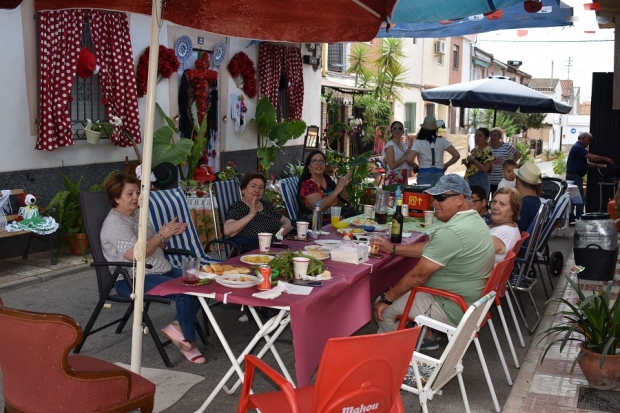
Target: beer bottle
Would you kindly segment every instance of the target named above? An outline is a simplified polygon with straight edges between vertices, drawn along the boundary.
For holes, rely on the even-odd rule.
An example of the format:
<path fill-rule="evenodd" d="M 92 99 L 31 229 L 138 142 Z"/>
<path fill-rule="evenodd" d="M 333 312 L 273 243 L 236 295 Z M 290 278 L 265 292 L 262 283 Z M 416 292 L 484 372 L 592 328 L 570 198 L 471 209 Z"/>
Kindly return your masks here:
<path fill-rule="evenodd" d="M 402 213 L 402 198 L 397 198 L 397 205 L 396 210 L 392 218 L 391 239 L 390 239 L 392 243 L 402 243 L 402 237 L 404 217 Z"/>

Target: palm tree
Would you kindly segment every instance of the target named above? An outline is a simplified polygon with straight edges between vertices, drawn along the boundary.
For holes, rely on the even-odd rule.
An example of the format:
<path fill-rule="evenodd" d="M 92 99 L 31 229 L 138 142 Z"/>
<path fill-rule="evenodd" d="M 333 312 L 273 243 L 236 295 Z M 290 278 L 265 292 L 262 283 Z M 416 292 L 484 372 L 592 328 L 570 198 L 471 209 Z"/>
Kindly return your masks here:
<path fill-rule="evenodd" d="M 379 56 L 373 62 L 377 69 L 375 77 L 376 86 L 374 94 L 378 99 L 386 101 L 391 101 L 395 100 L 402 101 L 402 96 L 399 90 L 403 88 L 408 88 L 408 86 L 404 81 L 406 80 L 405 76 L 408 69 L 403 65 L 402 60 L 406 58 L 402 48 L 402 40 L 394 38 L 386 38 L 382 39 Z"/>
<path fill-rule="evenodd" d="M 349 67 L 346 72 L 348 74 L 355 74 L 355 86 L 358 87 L 358 79 L 364 76 L 364 72 L 369 63 L 369 54 L 370 48 L 365 43 L 359 43 L 354 45 L 349 56 Z"/>

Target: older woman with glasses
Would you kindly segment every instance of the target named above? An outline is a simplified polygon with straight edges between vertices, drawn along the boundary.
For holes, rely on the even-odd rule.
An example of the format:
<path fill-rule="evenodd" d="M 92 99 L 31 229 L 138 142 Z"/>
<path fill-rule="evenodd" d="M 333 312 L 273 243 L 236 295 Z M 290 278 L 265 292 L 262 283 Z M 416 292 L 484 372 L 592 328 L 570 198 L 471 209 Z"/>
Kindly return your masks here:
<path fill-rule="evenodd" d="M 382 153 L 387 163 L 387 172 L 385 180 L 385 184 L 396 184 L 398 183 L 407 185 L 411 170 L 411 166 L 408 160 L 409 155 L 411 152 L 411 147 L 412 143 L 407 142 L 408 138 L 404 133 L 404 128 L 403 123 L 399 121 L 394 121 L 390 127 L 391 139 L 385 146 Z"/>
<path fill-rule="evenodd" d="M 519 229 L 516 223 L 519 218 L 521 207 L 521 196 L 515 189 L 504 187 L 496 191 L 491 202 L 491 219 L 492 223 L 490 230 L 492 236 L 495 252 L 495 263 L 502 261 L 507 253 L 513 248 L 515 244 L 521 237 Z"/>
<path fill-rule="evenodd" d="M 297 193 L 299 208 L 298 219 L 312 219 L 313 204 L 318 201 L 322 201 L 324 221 L 329 221 L 329 214 L 331 206 L 346 204 L 347 200 L 346 188 L 351 180 L 351 173 L 349 172 L 344 176 L 339 179 L 337 184 L 329 175 L 325 174 L 326 164 L 325 154 L 319 150 L 315 150 L 310 153 L 305 160 L 303 170 L 301 175 Z"/>

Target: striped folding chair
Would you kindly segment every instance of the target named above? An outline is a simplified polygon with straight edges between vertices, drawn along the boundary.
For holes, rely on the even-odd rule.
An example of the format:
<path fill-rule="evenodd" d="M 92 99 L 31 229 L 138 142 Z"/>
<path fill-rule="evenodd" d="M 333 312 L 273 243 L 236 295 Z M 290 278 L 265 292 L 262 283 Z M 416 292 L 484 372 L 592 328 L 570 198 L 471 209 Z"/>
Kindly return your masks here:
<path fill-rule="evenodd" d="M 226 259 L 230 257 L 234 251 L 240 253 L 239 245 L 246 244 L 258 244 L 258 237 L 248 238 L 229 238 L 224 236 L 223 231 L 224 222 L 226 221 L 226 213 L 229 207 L 234 203 L 241 200 L 241 193 L 239 181 L 235 179 L 226 181 L 217 181 L 210 184 L 209 191 L 212 204 L 212 209 L 214 223 L 219 220 L 219 229 L 215 224 L 215 239 L 210 241 L 205 248 L 209 250 L 211 244 L 224 244 L 225 257 L 221 248 L 217 248 L 220 259 Z M 217 209 L 214 200 L 217 199 Z M 216 209 L 217 211 L 217 220 L 216 219 Z"/>
<path fill-rule="evenodd" d="M 291 221 L 297 220 L 298 217 L 299 207 L 296 194 L 299 183 L 299 176 L 295 176 L 291 177 L 280 180 L 282 195 L 289 217 Z"/>
<path fill-rule="evenodd" d="M 167 222 L 177 217 L 179 222 L 185 222 L 189 224 L 187 230 L 181 234 L 171 238 L 166 250 L 184 250 L 189 251 L 200 260 L 203 265 L 209 262 L 219 261 L 208 256 L 202 246 L 199 237 L 193 224 L 188 205 L 185 197 L 182 191 L 178 188 L 166 190 L 150 192 L 149 212 L 151 221 L 157 231 Z M 173 255 L 167 254 L 167 258 L 174 267 L 181 268 L 182 255 Z"/>

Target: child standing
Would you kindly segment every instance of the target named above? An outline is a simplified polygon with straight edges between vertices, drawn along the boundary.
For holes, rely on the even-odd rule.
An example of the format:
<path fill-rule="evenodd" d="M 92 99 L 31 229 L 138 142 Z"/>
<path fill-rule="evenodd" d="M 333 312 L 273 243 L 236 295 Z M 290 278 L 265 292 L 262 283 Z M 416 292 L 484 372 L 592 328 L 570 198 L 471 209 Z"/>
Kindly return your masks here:
<path fill-rule="evenodd" d="M 504 187 L 515 188 L 516 183 L 516 179 L 514 169 L 517 168 L 517 164 L 513 159 L 508 159 L 503 162 L 502 167 L 502 171 L 503 177 L 498 185 L 498 189 Z"/>

